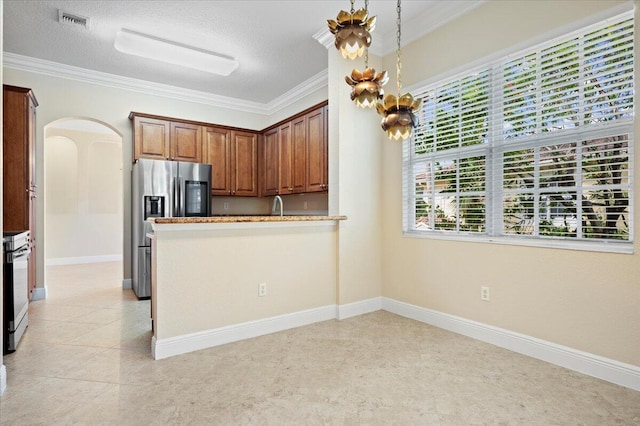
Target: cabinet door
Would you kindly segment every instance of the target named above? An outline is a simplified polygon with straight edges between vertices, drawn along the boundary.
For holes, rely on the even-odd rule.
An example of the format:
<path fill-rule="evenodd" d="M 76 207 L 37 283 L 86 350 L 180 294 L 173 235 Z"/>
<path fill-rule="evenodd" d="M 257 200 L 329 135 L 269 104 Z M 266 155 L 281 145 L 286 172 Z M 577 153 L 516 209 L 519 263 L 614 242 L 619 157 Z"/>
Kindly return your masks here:
<path fill-rule="evenodd" d="M 201 126 L 191 124 L 171 122 L 171 129 L 170 148 L 171 154 L 170 159 L 176 161 L 201 162 L 202 158 L 201 152 L 202 142 L 202 135 Z"/>
<path fill-rule="evenodd" d="M 36 107 L 31 97 L 28 97 L 28 112 L 29 116 L 28 133 L 28 164 L 29 190 L 27 198 L 29 215 L 29 220 L 30 240 L 31 251 L 28 263 L 28 295 L 30 301 L 36 288 L 37 275 L 36 268 L 37 261 L 36 242 L 37 231 L 36 230 L 36 203 L 37 199 L 36 170 L 36 149 L 35 145 L 36 125 Z"/>
<path fill-rule="evenodd" d="M 293 192 L 293 154 L 292 133 L 291 122 L 283 124 L 279 128 L 279 136 L 277 164 L 278 172 L 278 194 L 288 194 Z"/>
<path fill-rule="evenodd" d="M 211 185 L 212 191 L 212 195 L 231 195 L 231 155 L 230 134 L 229 130 L 206 127 L 203 131 L 203 162 L 207 163 L 212 165 L 212 180 Z"/>
<path fill-rule="evenodd" d="M 278 194 L 278 158 L 279 136 L 279 129 L 276 128 L 266 132 L 265 131 L 263 145 L 263 158 L 262 162 L 263 166 L 263 196 L 270 196 Z"/>
<path fill-rule="evenodd" d="M 292 153 L 291 157 L 292 167 L 292 178 L 291 187 L 293 188 L 292 192 L 297 193 L 302 193 L 306 191 L 306 172 L 307 168 L 306 164 L 307 142 L 306 130 L 307 126 L 307 121 L 305 115 L 293 121 L 291 125 L 292 127 Z"/>
<path fill-rule="evenodd" d="M 30 183 L 30 165 L 29 116 L 30 118 L 27 100 L 25 92 L 4 89 L 3 115 L 3 231 L 22 231 L 29 229 L 30 219 L 30 207 L 31 201 L 29 195 Z"/>
<path fill-rule="evenodd" d="M 313 111 L 306 115 L 307 123 L 307 151 L 306 192 L 315 192 L 327 190 L 326 180 L 327 170 L 327 149 L 325 123 L 325 108 L 320 109 Z"/>
<path fill-rule="evenodd" d="M 232 190 L 231 195 L 242 196 L 258 196 L 257 163 L 257 134 L 248 132 L 231 131 L 232 155 L 233 164 L 232 177 Z"/>
<path fill-rule="evenodd" d="M 157 159 L 162 160 L 166 160 L 170 159 L 170 122 L 165 120 L 141 117 L 134 116 L 134 160 L 141 158 Z"/>
<path fill-rule="evenodd" d="M 30 231 L 30 238 L 29 243 L 31 250 L 27 272 L 29 299 L 31 299 L 36 285 L 36 207 L 37 195 L 36 191 L 35 136 L 35 120 L 37 102 L 30 89 L 4 85 L 3 94 L 3 231 Z"/>

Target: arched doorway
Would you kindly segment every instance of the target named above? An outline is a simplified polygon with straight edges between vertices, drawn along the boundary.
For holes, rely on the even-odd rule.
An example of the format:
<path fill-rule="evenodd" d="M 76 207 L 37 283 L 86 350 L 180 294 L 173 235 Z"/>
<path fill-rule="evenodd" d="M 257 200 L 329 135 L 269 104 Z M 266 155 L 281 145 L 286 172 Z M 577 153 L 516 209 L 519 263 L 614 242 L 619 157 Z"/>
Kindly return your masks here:
<path fill-rule="evenodd" d="M 122 262 L 123 248 L 123 202 L 122 137 L 112 126 L 94 119 L 69 117 L 49 123 L 44 127 L 44 189 L 41 193 L 44 197 L 44 234 L 45 280 L 48 266 L 108 262 Z"/>

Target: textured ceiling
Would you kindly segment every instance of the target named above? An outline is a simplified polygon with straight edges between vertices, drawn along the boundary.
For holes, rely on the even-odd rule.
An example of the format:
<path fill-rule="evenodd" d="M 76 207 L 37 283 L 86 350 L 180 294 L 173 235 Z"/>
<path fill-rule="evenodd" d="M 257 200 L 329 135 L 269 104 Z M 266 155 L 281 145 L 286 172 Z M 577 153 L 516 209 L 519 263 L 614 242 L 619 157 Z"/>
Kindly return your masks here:
<path fill-rule="evenodd" d="M 167 1 L 141 0 L 135 1 L 13 0 L 4 2 L 4 51 L 11 53 L 86 69 L 248 101 L 266 104 L 310 79 L 327 68 L 327 49 L 313 37 L 326 27 L 326 19 L 335 19 L 339 10 L 351 8 L 349 1 L 237 1 Z M 225 77 L 124 54 L 115 50 L 113 46 L 116 33 L 121 27 L 233 57 L 241 64 L 230 76 Z M 481 2 L 472 0 L 443 1 L 405 0 L 402 4 L 403 43 L 420 36 L 450 18 L 468 10 Z M 370 14 L 377 16 L 377 24 L 373 34 L 372 52 L 383 54 L 395 49 L 396 1 L 370 0 L 369 5 Z M 90 18 L 89 29 L 58 23 L 58 9 Z M 364 6 L 364 1 L 357 1 L 356 8 Z"/>

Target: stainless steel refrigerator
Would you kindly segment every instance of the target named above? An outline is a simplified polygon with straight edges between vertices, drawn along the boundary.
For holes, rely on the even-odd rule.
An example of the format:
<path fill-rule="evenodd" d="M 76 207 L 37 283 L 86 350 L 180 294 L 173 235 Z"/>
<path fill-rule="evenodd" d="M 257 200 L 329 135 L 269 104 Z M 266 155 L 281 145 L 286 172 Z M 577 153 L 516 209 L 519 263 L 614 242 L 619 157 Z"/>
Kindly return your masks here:
<path fill-rule="evenodd" d="M 145 299 L 151 297 L 151 253 L 150 240 L 147 235 L 153 231 L 147 219 L 155 217 L 203 217 L 210 216 L 211 208 L 211 165 L 207 164 L 156 160 L 140 159 L 133 165 L 132 176 L 132 288 L 138 299 Z"/>

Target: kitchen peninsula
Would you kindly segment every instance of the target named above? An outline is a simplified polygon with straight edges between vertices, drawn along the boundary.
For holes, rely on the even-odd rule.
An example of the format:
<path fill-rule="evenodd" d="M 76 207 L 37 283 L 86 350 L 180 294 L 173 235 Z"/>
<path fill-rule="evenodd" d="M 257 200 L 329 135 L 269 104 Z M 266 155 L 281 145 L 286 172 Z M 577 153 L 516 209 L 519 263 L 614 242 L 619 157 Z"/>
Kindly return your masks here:
<path fill-rule="evenodd" d="M 209 347 L 330 319 L 336 318 L 338 239 L 338 229 L 345 216 L 224 216 L 222 217 L 166 218 L 150 219 L 154 232 L 152 236 L 152 315 L 154 326 L 152 352 L 156 360 Z"/>

